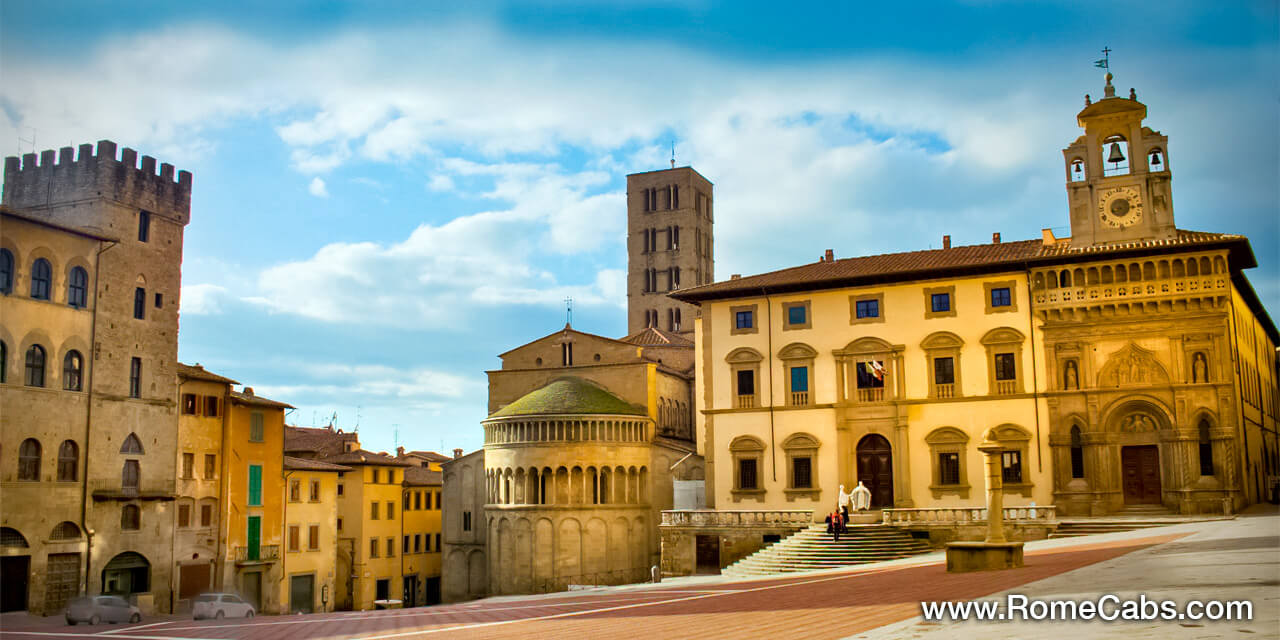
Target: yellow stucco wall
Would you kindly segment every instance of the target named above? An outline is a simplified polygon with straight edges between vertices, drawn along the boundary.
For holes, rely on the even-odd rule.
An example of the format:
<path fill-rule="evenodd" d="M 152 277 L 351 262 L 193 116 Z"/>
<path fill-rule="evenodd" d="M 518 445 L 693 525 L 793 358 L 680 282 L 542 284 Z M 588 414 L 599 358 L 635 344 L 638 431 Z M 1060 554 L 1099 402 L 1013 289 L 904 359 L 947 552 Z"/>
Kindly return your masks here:
<path fill-rule="evenodd" d="M 407 508 L 403 509 L 404 519 L 404 536 L 408 537 L 409 553 L 403 553 L 404 546 L 402 541 L 402 576 L 417 575 L 420 582 L 419 593 L 415 598 L 415 604 L 423 604 L 426 596 L 424 588 L 428 579 L 441 577 L 442 512 L 440 500 L 441 492 L 441 485 L 428 485 L 426 486 L 407 486 L 402 489 L 408 497 Z M 424 536 L 421 551 L 415 551 L 415 536 Z M 434 467 L 439 468 L 439 463 L 429 463 Z"/>
<path fill-rule="evenodd" d="M 226 383 L 182 378 L 179 386 L 178 407 L 179 412 L 176 467 L 177 497 L 175 520 L 175 600 L 179 609 L 186 610 L 191 594 L 181 592 L 184 572 L 189 572 L 192 589 L 198 581 L 207 590 L 216 587 L 215 576 L 225 554 L 218 538 L 220 518 L 225 508 L 221 501 L 223 424 L 229 387 Z M 216 415 L 207 416 L 207 398 L 217 398 Z M 202 511 L 206 506 L 211 510 L 211 518 L 206 526 L 202 519 Z M 184 399 L 188 396 L 195 396 L 196 402 L 193 413 Z M 184 454 L 191 455 L 191 470 L 188 476 L 184 463 Z M 212 474 L 207 473 L 206 456 L 213 456 Z M 185 507 L 189 515 L 185 527 L 180 516 Z"/>
<path fill-rule="evenodd" d="M 266 613 L 278 613 L 281 609 L 278 585 L 282 578 L 279 556 L 283 551 L 283 434 L 284 412 L 282 408 L 250 404 L 233 399 L 228 405 L 225 445 L 226 500 L 224 518 L 225 546 L 231 560 L 223 572 L 223 589 L 238 591 L 243 595 L 251 596 L 252 589 L 245 580 L 253 580 L 252 573 L 260 573 L 261 610 Z M 247 530 L 249 517 L 261 517 L 260 541 L 262 561 L 250 564 L 236 561 L 238 549 L 247 546 Z M 262 469 L 262 505 L 249 505 L 249 478 L 251 465 L 260 465 Z M 261 441 L 250 441 L 252 414 L 261 412 L 263 423 L 263 437 Z M 277 559 L 268 562 L 273 553 Z"/>
<path fill-rule="evenodd" d="M 344 485 L 344 494 L 339 500 L 339 515 L 345 523 L 340 537 L 349 539 L 352 550 L 349 601 L 353 610 L 373 610 L 378 580 L 387 580 L 389 599 L 400 599 L 402 595 L 401 568 L 401 485 L 404 473 L 403 467 L 386 465 L 360 465 L 345 474 L 341 481 Z M 389 519 L 386 512 L 387 502 L 394 505 L 395 516 Z M 371 504 L 378 503 L 378 519 L 373 519 Z M 340 595 L 347 596 L 348 585 L 338 585 Z M 377 541 L 377 557 L 370 554 L 372 541 Z M 375 472 L 378 482 L 374 482 Z"/>
<path fill-rule="evenodd" d="M 283 537 L 283 579 L 279 584 L 279 600 L 288 612 L 300 611 L 326 612 L 335 610 L 335 587 L 337 547 L 336 521 L 338 513 L 338 500 L 336 495 L 337 471 L 286 470 L 284 479 L 285 525 Z M 306 580 L 309 575 L 312 581 L 312 602 L 294 602 L 291 594 L 291 585 L 296 576 Z M 292 548 L 290 529 L 297 526 L 297 549 Z M 298 482 L 298 500 L 292 500 L 290 484 Z M 312 500 L 311 483 L 319 483 L 318 499 Z M 316 527 L 317 538 L 313 549 L 310 533 L 310 527 Z"/>

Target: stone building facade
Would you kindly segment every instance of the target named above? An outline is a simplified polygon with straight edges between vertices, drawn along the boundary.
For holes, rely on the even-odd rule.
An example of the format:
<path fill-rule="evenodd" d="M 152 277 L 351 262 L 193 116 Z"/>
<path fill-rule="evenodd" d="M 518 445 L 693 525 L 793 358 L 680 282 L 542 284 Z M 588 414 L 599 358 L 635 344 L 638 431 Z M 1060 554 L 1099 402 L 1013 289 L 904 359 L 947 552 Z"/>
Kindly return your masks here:
<path fill-rule="evenodd" d="M 1280 336 L 1244 272 L 1257 264 L 1243 236 L 1182 230 L 1174 225 L 1168 138 L 1143 125 L 1147 108 L 1133 95 L 1118 97 L 1108 76 L 1103 100 L 1089 101 L 1076 118 L 1085 133 L 1063 151 L 1072 236 L 1058 239 L 1047 228 L 1040 239 L 966 246 L 902 253 L 835 260 L 831 252 L 815 263 L 673 292 L 671 298 L 698 305 L 696 393 L 699 443 L 705 443 L 708 502 L 719 509 L 812 510 L 819 514 L 834 508 L 838 486 L 868 485 L 876 508 L 981 507 L 985 489 L 978 443 L 990 436 L 1005 445 L 1002 467 L 1007 506 L 1054 505 L 1061 515 L 1098 515 L 1151 506 L 1181 513 L 1229 513 L 1262 499 L 1270 479 L 1280 473 L 1277 439 L 1276 349 Z"/>
<path fill-rule="evenodd" d="M 692 344 L 680 337 L 651 327 L 619 341 L 566 328 L 501 355 L 503 368 L 490 373 L 490 415 L 484 422 L 484 451 L 445 464 L 445 601 L 487 595 L 560 591 L 576 584 L 618 584 L 645 580 L 659 559 L 657 525 L 662 510 L 673 508 L 674 480 L 702 480 L 701 458 L 694 451 L 691 400 Z"/>
<path fill-rule="evenodd" d="M 668 298 L 665 293 L 682 288 L 714 282 L 713 237 L 713 184 L 689 166 L 627 175 L 628 241 L 628 332 L 635 335 L 648 326 L 675 333 L 690 333 L 696 308 L 691 305 Z"/>
<path fill-rule="evenodd" d="M 176 356 L 183 234 L 190 215 L 191 174 L 157 162 L 134 151 L 105 141 L 84 145 L 6 159 L 3 198 L 5 230 L 0 258 L 6 292 L 0 300 L 0 314 L 5 318 L 4 377 L 0 399 L 4 485 L 4 583 L 27 585 L 24 603 L 8 588 L 5 605 L 49 613 L 74 592 L 113 592 L 133 595 L 144 610 L 169 611 L 171 604 L 177 414 Z M 51 513 L 47 506 L 57 504 L 65 513 Z M 60 453 L 64 473 L 57 473 Z"/>

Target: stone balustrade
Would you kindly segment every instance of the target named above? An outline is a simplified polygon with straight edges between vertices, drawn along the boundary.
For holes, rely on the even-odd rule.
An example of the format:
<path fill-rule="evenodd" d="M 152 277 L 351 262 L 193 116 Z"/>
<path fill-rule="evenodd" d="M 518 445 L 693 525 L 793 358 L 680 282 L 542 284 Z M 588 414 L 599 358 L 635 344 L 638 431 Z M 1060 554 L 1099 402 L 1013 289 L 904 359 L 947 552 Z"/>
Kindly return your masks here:
<path fill-rule="evenodd" d="M 689 527 L 742 528 L 759 527 L 806 527 L 813 523 L 813 510 L 670 510 L 662 512 L 662 526 Z"/>
<path fill-rule="evenodd" d="M 935 526 L 961 526 L 971 524 L 985 524 L 987 517 L 987 507 L 938 507 L 932 508 L 883 509 L 883 524 L 891 526 L 906 527 Z M 1046 524 L 1056 524 L 1056 506 L 1019 506 L 1002 508 L 1005 524 L 1039 523 Z"/>
<path fill-rule="evenodd" d="M 1036 308 L 1062 308 L 1147 299 L 1169 296 L 1198 295 L 1219 293 L 1224 294 L 1229 291 L 1229 280 L 1226 274 L 1217 273 L 1179 278 L 1166 278 L 1149 281 L 1106 283 L 1038 290 L 1034 292 Z"/>

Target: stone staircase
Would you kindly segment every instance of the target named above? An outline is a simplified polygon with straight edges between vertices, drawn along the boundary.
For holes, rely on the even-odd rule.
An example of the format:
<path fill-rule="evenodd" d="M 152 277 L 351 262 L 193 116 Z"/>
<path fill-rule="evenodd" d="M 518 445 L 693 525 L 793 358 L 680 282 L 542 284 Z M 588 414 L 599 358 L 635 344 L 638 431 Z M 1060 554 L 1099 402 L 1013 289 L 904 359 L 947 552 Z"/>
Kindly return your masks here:
<path fill-rule="evenodd" d="M 1160 505 L 1131 505 L 1111 516 L 1061 520 L 1056 530 L 1048 538 L 1065 538 L 1107 533 L 1122 532 L 1178 524 L 1187 521 Z"/>
<path fill-rule="evenodd" d="M 901 558 L 928 552 L 932 550 L 926 541 L 916 539 L 897 529 L 880 525 L 849 525 L 847 534 L 842 534 L 838 543 L 833 541 L 824 524 L 815 524 L 737 561 L 722 570 L 722 575 L 739 577 L 773 575 L 799 571 L 833 568 Z"/>

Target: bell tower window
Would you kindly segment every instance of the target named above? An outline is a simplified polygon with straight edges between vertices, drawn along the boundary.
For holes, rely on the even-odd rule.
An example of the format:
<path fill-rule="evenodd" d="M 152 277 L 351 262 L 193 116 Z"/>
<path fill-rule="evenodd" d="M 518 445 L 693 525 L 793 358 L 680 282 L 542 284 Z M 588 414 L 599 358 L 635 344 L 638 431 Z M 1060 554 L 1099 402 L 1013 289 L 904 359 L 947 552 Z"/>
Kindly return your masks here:
<path fill-rule="evenodd" d="M 1068 173 L 1070 182 L 1082 182 L 1086 180 L 1087 174 L 1083 159 L 1077 157 L 1072 159 L 1069 164 L 1069 169 Z"/>
<path fill-rule="evenodd" d="M 1129 161 L 1130 151 L 1129 145 L 1123 136 L 1115 135 L 1104 139 L 1103 144 L 1104 160 L 1103 177 L 1122 175 L 1130 174 L 1130 165 Z"/>

